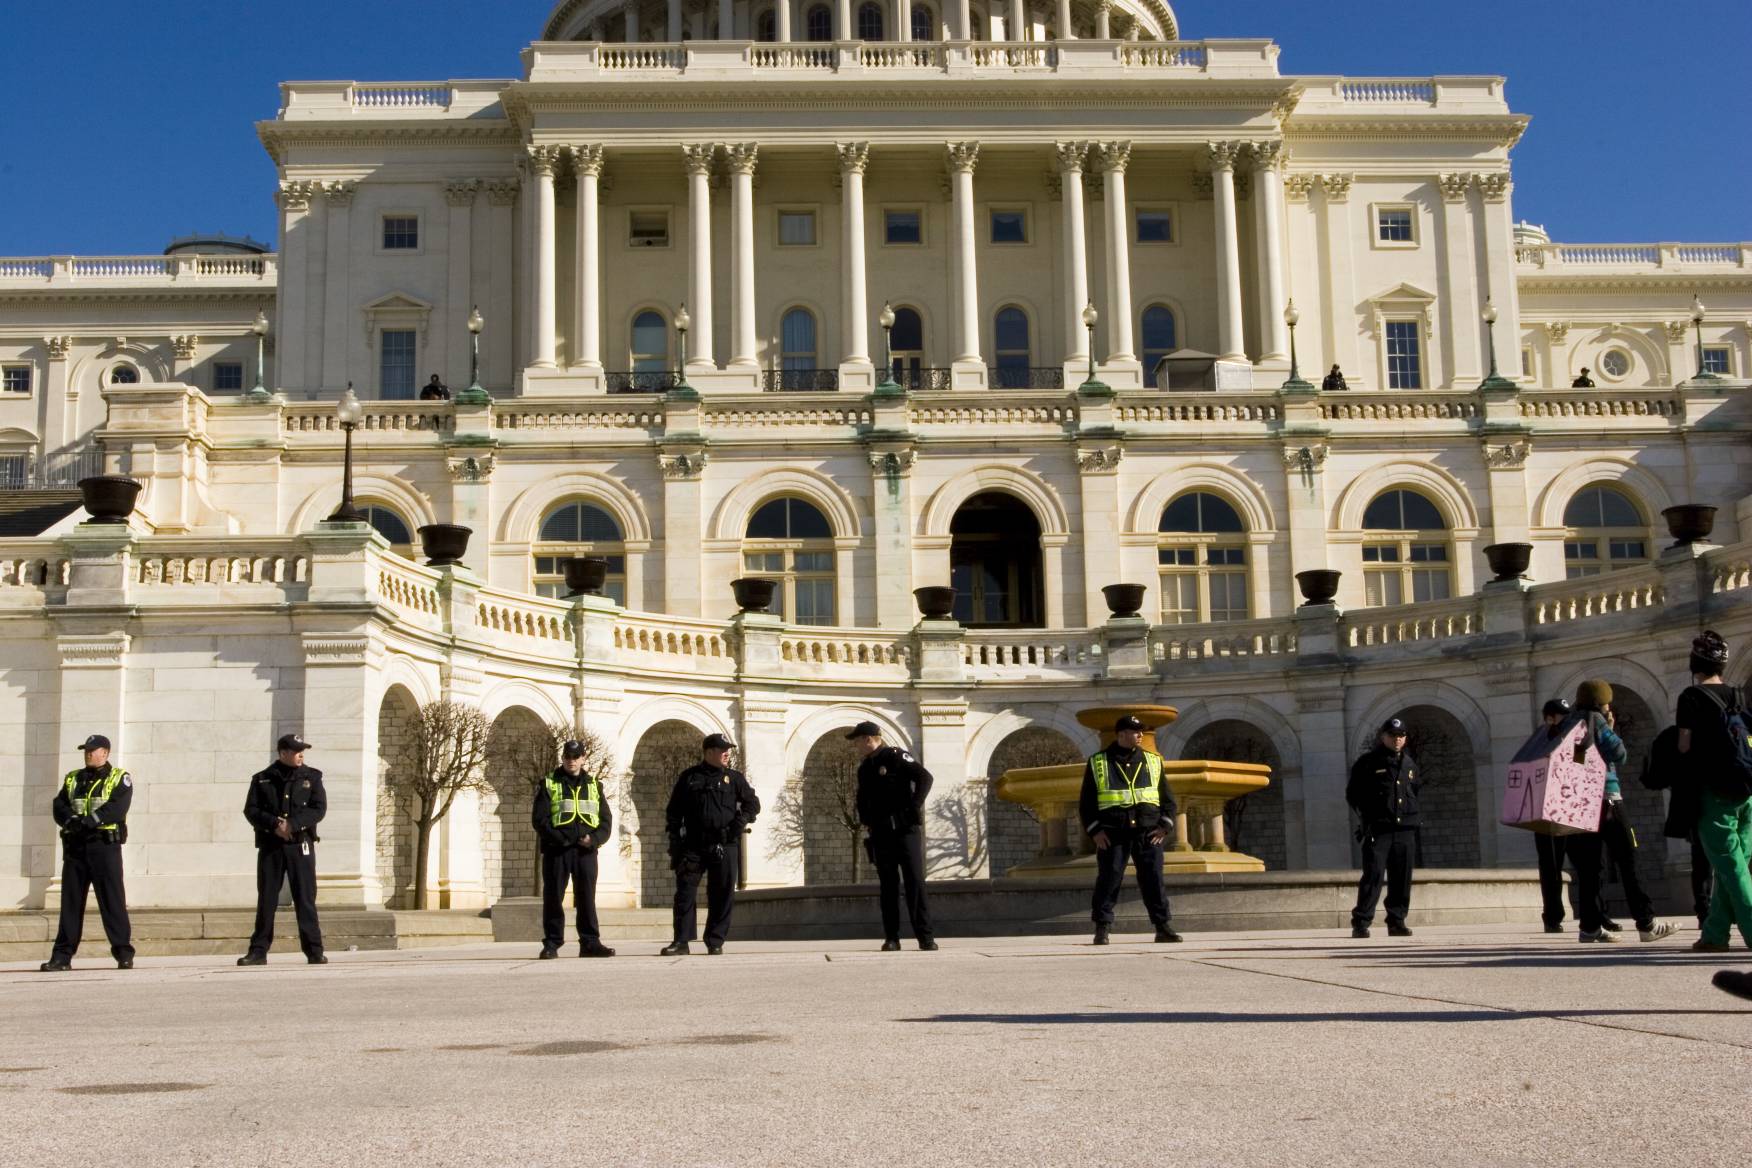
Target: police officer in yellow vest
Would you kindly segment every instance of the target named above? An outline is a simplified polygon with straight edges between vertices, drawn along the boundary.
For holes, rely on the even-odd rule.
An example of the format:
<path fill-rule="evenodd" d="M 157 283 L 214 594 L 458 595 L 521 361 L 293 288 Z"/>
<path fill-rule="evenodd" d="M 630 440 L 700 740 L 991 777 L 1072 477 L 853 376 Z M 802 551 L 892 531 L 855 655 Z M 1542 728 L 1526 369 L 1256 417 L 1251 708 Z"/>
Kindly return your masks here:
<path fill-rule="evenodd" d="M 555 959 L 564 941 L 565 918 L 563 900 L 568 882 L 572 885 L 581 957 L 607 958 L 616 952 L 602 943 L 595 902 L 598 873 L 598 850 L 612 839 L 612 815 L 598 779 L 583 770 L 584 746 L 576 740 L 563 743 L 561 763 L 536 790 L 532 819 L 539 840 L 543 881 L 543 944 L 539 959 Z"/>
<path fill-rule="evenodd" d="M 1140 894 L 1155 929 L 1155 942 L 1179 942 L 1183 938 L 1170 927 L 1170 911 L 1163 878 L 1164 845 L 1178 809 L 1165 776 L 1162 756 L 1141 748 L 1144 725 L 1136 716 L 1125 715 L 1116 720 L 1114 741 L 1087 761 L 1079 803 L 1080 821 L 1097 848 L 1098 876 L 1092 900 L 1095 945 L 1108 945 L 1116 905 L 1129 857 L 1135 868 Z"/>
<path fill-rule="evenodd" d="M 92 734 L 81 745 L 85 766 L 66 775 L 52 805 L 53 818 L 59 827 L 63 843 L 62 894 L 58 932 L 49 961 L 40 966 L 41 971 L 67 971 L 81 942 L 84 915 L 90 891 L 95 890 L 103 927 L 119 969 L 131 969 L 134 957 L 123 879 L 122 846 L 126 839 L 126 817 L 133 793 L 130 775 L 109 761 L 111 744 L 107 737 Z"/>

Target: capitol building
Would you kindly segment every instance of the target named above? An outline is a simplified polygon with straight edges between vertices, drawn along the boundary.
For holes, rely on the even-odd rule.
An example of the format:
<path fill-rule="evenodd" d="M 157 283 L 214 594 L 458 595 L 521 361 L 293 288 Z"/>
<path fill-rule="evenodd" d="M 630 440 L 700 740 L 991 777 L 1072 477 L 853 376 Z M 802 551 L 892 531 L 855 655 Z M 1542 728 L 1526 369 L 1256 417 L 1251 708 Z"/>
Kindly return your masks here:
<path fill-rule="evenodd" d="M 1530 123 L 1502 76 L 1286 76 L 1271 40 L 1200 38 L 1221 10 L 1178 14 L 1161 0 L 562 0 L 499 80 L 287 82 L 254 129 L 278 170 L 279 239 L 185 238 L 158 255 L 0 257 L 0 911 L 57 904 L 59 851 L 48 804 L 86 733 L 107 733 L 136 784 L 126 865 L 134 905 L 190 909 L 252 902 L 255 858 L 242 798 L 282 731 L 302 732 L 330 790 L 320 866 L 323 903 L 366 908 L 415 904 L 412 826 L 382 779 L 405 759 L 416 711 L 442 699 L 477 707 L 500 728 L 584 727 L 609 748 L 619 844 L 604 856 L 604 902 L 667 903 L 662 803 L 702 734 L 726 732 L 767 808 L 746 845 L 749 886 L 842 885 L 864 876 L 838 817 L 847 725 L 873 720 L 934 772 L 927 852 L 937 878 L 999 878 L 1066 834 L 996 794 L 1006 768 L 1073 759 L 1097 745 L 1079 710 L 1136 703 L 1179 709 L 1157 738 L 1168 756 L 1267 763 L 1272 781 L 1192 839 L 1290 871 L 1348 868 L 1347 766 L 1389 715 L 1406 717 L 1427 778 L 1423 863 L 1458 870 L 1530 866 L 1530 837 L 1497 824 L 1501 777 L 1546 699 L 1606 677 L 1635 754 L 1670 720 L 1692 636 L 1713 626 L 1738 648 L 1730 682 L 1752 679 L 1752 243 L 1579 244 L 1515 218 L 1514 149 Z M 497 755 L 433 833 L 424 903 L 474 911 L 535 891 L 528 776 Z M 107 472 L 144 484 L 126 524 L 90 523 L 74 483 Z M 1660 843 L 1661 795 L 1625 783 L 1653 876 L 1690 862 Z M 459 563 L 428 566 L 419 528 L 470 528 Z M 606 559 L 601 594 L 567 595 L 566 560 Z M 732 580 L 773 580 L 771 605 L 740 605 Z M 914 590 L 948 586 L 952 611 L 924 617 Z M 365 523 L 332 522 L 347 476 Z"/>

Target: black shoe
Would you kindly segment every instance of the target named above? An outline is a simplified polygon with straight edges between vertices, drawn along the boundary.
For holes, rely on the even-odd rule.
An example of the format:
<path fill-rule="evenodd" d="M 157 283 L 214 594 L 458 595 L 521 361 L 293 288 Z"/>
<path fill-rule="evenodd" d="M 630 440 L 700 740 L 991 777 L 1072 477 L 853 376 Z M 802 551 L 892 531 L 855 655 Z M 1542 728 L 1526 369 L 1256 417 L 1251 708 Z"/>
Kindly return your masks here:
<path fill-rule="evenodd" d="M 54 958 L 39 965 L 39 971 L 44 972 L 66 972 L 71 970 L 70 962 Z"/>
<path fill-rule="evenodd" d="M 552 947 L 544 945 L 538 955 L 538 960 L 552 960 L 557 959 L 558 953 L 556 949 Z"/>
<path fill-rule="evenodd" d="M 677 941 L 660 949 L 660 955 L 665 956 L 688 955 L 690 951 L 689 941 Z"/>
<path fill-rule="evenodd" d="M 1371 935 L 1370 928 L 1365 925 L 1352 925 L 1351 936 L 1354 939 L 1369 939 Z"/>
<path fill-rule="evenodd" d="M 1608 919 L 1602 919 L 1600 927 L 1606 931 L 1612 933 L 1617 933 L 1621 931 L 1622 927 L 1620 923 L 1614 920 Z"/>
<path fill-rule="evenodd" d="M 1092 944 L 1099 946 L 1105 946 L 1110 944 L 1110 926 L 1106 924 L 1096 923 Z"/>
<path fill-rule="evenodd" d="M 580 945 L 579 958 L 613 958 L 617 952 L 613 949 L 598 942 L 593 944 Z"/>
<path fill-rule="evenodd" d="M 1413 936 L 1413 931 L 1408 927 L 1403 924 L 1397 924 L 1389 923 L 1388 928 L 1389 937 L 1409 937 Z"/>
<path fill-rule="evenodd" d="M 1549 934 L 1563 934 L 1566 930 L 1560 922 L 1559 924 L 1546 924 L 1544 927 L 1544 933 Z"/>
<path fill-rule="evenodd" d="M 116 963 L 118 970 L 131 970 L 134 966 L 133 957 L 127 958 L 118 958 Z"/>
<path fill-rule="evenodd" d="M 919 940 L 919 949 L 922 951 L 937 951 L 939 947 L 933 938 L 927 938 Z"/>
<path fill-rule="evenodd" d="M 307 955 L 307 963 L 311 965 L 324 965 L 329 963 L 329 960 L 325 954 L 321 953 L 311 955 Z"/>
<path fill-rule="evenodd" d="M 886 952 L 900 951 L 901 945 L 898 939 L 889 939 L 884 941 L 881 947 L 881 951 Z"/>
<path fill-rule="evenodd" d="M 245 955 L 237 960 L 236 964 L 239 966 L 265 966 L 267 963 L 267 956 L 263 953 L 256 953 L 252 952 Z"/>
<path fill-rule="evenodd" d="M 1183 941 L 1183 937 L 1166 924 L 1157 927 L 1154 939 L 1156 943 L 1178 943 Z"/>
<path fill-rule="evenodd" d="M 1717 988 L 1741 998 L 1752 999 L 1752 973 L 1732 970 L 1720 970 L 1712 977 L 1712 984 Z"/>
<path fill-rule="evenodd" d="M 721 944 L 717 945 L 708 944 L 707 949 L 708 955 L 722 955 L 723 951 L 723 947 Z"/>

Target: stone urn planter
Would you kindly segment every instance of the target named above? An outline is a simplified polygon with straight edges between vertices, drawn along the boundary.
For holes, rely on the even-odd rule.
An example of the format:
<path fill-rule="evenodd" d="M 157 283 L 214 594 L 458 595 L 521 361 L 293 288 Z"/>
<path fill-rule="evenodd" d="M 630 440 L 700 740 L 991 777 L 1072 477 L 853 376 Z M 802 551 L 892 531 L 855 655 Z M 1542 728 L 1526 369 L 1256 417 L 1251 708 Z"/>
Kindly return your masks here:
<path fill-rule="evenodd" d="M 769 579 L 744 577 L 732 581 L 731 585 L 736 604 L 741 612 L 746 613 L 764 612 L 770 607 L 777 585 L 776 581 Z"/>
<path fill-rule="evenodd" d="M 607 559 L 596 557 L 570 557 L 562 560 L 562 571 L 569 591 L 568 598 L 584 595 L 602 595 L 609 566 Z"/>
<path fill-rule="evenodd" d="M 1527 573 L 1533 548 L 1529 543 L 1510 542 L 1488 545 L 1483 550 L 1496 582 L 1508 582 L 1523 578 Z"/>
<path fill-rule="evenodd" d="M 1121 583 L 1103 586 L 1102 593 L 1113 618 L 1133 618 L 1139 615 L 1144 602 L 1146 590 L 1145 585 Z"/>
<path fill-rule="evenodd" d="M 1681 504 L 1664 509 L 1662 513 L 1675 540 L 1674 547 L 1682 547 L 1706 540 L 1712 533 L 1717 507 L 1695 504 Z"/>
<path fill-rule="evenodd" d="M 923 619 L 930 620 L 951 620 L 956 595 L 953 587 L 939 586 L 927 586 L 914 589 L 913 593 L 917 607 Z"/>
<path fill-rule="evenodd" d="M 133 512 L 143 484 L 126 476 L 103 475 L 84 478 L 77 483 L 84 507 L 91 517 L 90 522 L 101 524 L 125 524 Z"/>
<path fill-rule="evenodd" d="M 1304 606 L 1322 605 L 1333 603 L 1342 573 L 1338 570 L 1322 569 L 1314 569 L 1295 573 L 1295 579 L 1304 598 Z"/>
<path fill-rule="evenodd" d="M 418 530 L 428 567 L 439 567 L 459 564 L 467 549 L 472 532 L 470 527 L 451 524 L 422 525 Z"/>

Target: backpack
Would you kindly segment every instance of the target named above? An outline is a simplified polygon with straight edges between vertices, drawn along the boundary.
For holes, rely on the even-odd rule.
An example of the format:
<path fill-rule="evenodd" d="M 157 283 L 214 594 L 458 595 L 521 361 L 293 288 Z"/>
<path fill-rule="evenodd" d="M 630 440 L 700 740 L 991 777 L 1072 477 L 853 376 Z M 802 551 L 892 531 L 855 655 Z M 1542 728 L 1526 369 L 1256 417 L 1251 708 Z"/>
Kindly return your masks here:
<path fill-rule="evenodd" d="M 1718 784 L 1724 791 L 1737 791 L 1740 798 L 1752 797 L 1752 718 L 1748 715 L 1741 691 L 1734 688 L 1731 700 L 1725 701 L 1708 689 L 1698 688 L 1721 711 L 1723 738 L 1718 740 L 1716 764 L 1719 768 Z"/>

